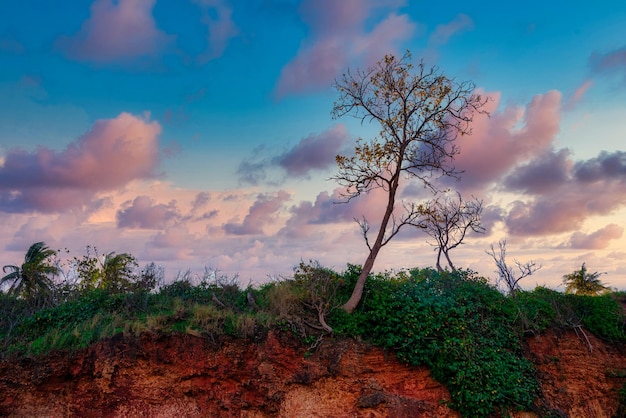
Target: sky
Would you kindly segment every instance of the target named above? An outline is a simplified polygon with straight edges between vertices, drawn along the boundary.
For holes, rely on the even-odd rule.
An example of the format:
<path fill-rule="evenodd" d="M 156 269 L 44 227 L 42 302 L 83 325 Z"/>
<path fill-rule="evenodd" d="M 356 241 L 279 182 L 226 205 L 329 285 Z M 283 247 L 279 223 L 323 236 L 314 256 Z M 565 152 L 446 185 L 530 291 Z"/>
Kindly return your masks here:
<path fill-rule="evenodd" d="M 376 191 L 341 204 L 341 186 L 330 179 L 337 171 L 335 156 L 353 151 L 356 139 L 376 137 L 379 127 L 347 117 L 333 120 L 331 112 L 338 95 L 332 83 L 346 71 L 367 68 L 388 54 L 402 55 L 409 49 L 414 61 L 438 67 L 447 77 L 475 83 L 477 91 L 489 97 L 486 114 L 474 117 L 472 136 L 460 138 L 456 166 L 464 171 L 461 180 L 449 185 L 464 196 L 483 198 L 485 234 L 468 234 L 463 245 L 450 253 L 455 264 L 495 280 L 495 265 L 485 251 L 502 239 L 507 240 L 507 261 L 534 262 L 543 267 L 520 284 L 529 289 L 539 284 L 563 291 L 562 277 L 586 264 L 589 271 L 605 273 L 600 280 L 613 287 L 626 290 L 626 3 L 622 1 L 527 1 L 522 4 L 488 0 L 477 2 L 451 0 L 441 4 L 410 0 L 24 0 L 0 3 L 0 265 L 20 263 L 29 245 L 42 240 L 53 249 L 67 249 L 70 256 L 81 257 L 89 245 L 101 252 L 131 253 L 143 265 L 152 262 L 164 267 L 167 279 L 183 271 L 202 272 L 205 267 L 252 284 L 289 276 L 301 260 L 315 260 L 338 271 L 364 262 L 368 252 L 355 219 L 377 220 L 386 196 Z M 407 229 L 380 252 L 374 271 L 435 266 L 436 252 L 424 232 Z"/>

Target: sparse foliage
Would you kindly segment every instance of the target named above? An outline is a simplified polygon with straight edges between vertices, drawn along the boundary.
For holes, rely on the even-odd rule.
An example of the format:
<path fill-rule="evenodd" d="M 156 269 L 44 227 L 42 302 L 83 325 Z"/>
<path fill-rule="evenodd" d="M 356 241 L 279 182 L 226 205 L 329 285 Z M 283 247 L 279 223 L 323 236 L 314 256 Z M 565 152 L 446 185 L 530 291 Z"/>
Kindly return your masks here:
<path fill-rule="evenodd" d="M 406 181 L 417 180 L 436 191 L 432 180 L 440 176 L 458 176 L 452 159 L 460 151 L 455 142 L 458 137 L 471 134 L 471 123 L 475 112 L 481 112 L 486 99 L 474 93 L 474 84 L 470 82 L 458 82 L 445 76 L 436 68 L 427 69 L 422 61 L 414 68 L 409 52 L 399 59 L 392 55 L 387 55 L 373 67 L 363 71 L 349 72 L 334 84 L 340 95 L 333 108 L 333 117 L 353 116 L 363 122 L 377 122 L 381 128 L 379 136 L 368 141 L 358 139 L 354 155 L 337 155 L 338 173 L 333 178 L 346 188 L 344 197 L 346 201 L 377 188 L 383 189 L 387 195 L 386 206 L 373 243 L 368 240 L 370 225 L 366 219 L 359 223 L 369 250 L 363 269 L 350 298 L 342 308 L 348 312 L 353 312 L 361 299 L 365 282 L 382 247 L 389 243 L 404 225 L 417 223 L 423 209 L 420 205 L 404 203 L 402 214 L 395 212 L 400 186 Z"/>
<path fill-rule="evenodd" d="M 338 275 L 330 269 L 322 267 L 317 261 L 310 261 L 308 264 L 303 262 L 297 267 L 294 276 L 295 285 L 302 291 L 302 302 L 306 309 L 315 311 L 320 328 L 329 333 L 333 333 L 333 329 L 327 324 L 326 316 L 339 306 L 334 299 L 340 283 Z M 318 329 L 318 326 L 313 327 Z M 312 324 L 306 324 L 311 326 Z"/>
<path fill-rule="evenodd" d="M 85 255 L 80 259 L 74 257 L 73 267 L 80 280 L 80 287 L 84 289 L 92 289 L 96 288 L 106 290 L 112 293 L 122 293 L 132 290 L 133 285 L 140 277 L 134 271 L 139 267 L 135 257 L 127 253 L 116 254 L 115 252 L 110 252 L 100 257 L 96 248 L 88 246 Z"/>
<path fill-rule="evenodd" d="M 565 293 L 572 293 L 580 295 L 594 296 L 609 289 L 609 288 L 602 283 L 599 278 L 603 273 L 596 272 L 592 273 L 587 272 L 587 269 L 585 263 L 583 263 L 580 270 L 576 270 L 575 272 L 563 276 L 563 281 L 566 286 Z"/>
<path fill-rule="evenodd" d="M 457 271 L 450 257 L 449 252 L 463 243 L 466 235 L 470 230 L 479 233 L 485 232 L 481 222 L 481 216 L 484 203 L 476 197 L 469 201 L 464 201 L 459 193 L 455 193 L 456 197 L 448 194 L 427 203 L 424 208 L 423 216 L 417 226 L 421 228 L 431 237 L 436 240 L 434 245 L 437 252 L 437 259 L 436 266 L 438 271 L 442 271 L 441 260 L 442 254 L 452 271 Z"/>
<path fill-rule="evenodd" d="M 498 275 L 497 286 L 499 287 L 504 286 L 509 294 L 513 295 L 520 289 L 519 282 L 524 278 L 533 274 L 541 268 L 541 265 L 537 265 L 533 260 L 526 263 L 522 263 L 516 260 L 514 262 L 518 270 L 518 274 L 515 273 L 513 267 L 508 265 L 506 261 L 506 240 L 500 240 L 498 244 L 499 248 L 497 253 L 492 243 L 489 249 L 491 250 L 486 252 L 492 257 L 496 265 Z"/>
<path fill-rule="evenodd" d="M 7 293 L 15 297 L 24 299 L 38 307 L 46 306 L 51 300 L 53 283 L 50 277 L 59 274 L 59 269 L 51 259 L 57 252 L 46 246 L 44 242 L 37 242 L 29 247 L 25 255 L 24 261 L 20 266 L 16 265 L 4 265 L 3 271 L 6 275 L 0 279 L 0 287 L 10 283 Z"/>

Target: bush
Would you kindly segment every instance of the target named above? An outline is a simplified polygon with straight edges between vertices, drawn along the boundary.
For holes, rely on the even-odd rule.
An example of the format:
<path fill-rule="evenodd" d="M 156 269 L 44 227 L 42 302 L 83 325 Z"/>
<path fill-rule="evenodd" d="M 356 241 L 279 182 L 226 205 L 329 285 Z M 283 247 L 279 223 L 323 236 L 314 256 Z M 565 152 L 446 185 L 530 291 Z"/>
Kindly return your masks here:
<path fill-rule="evenodd" d="M 357 332 L 368 337 L 376 344 L 396 351 L 398 358 L 410 364 L 430 366 L 434 377 L 450 389 L 453 407 L 466 416 L 483 416 L 512 408 L 529 409 L 538 391 L 538 386 L 533 375 L 533 367 L 522 355 L 520 339 L 513 329 L 515 310 L 507 298 L 471 272 L 452 273 L 423 269 L 391 277 L 380 275 L 368 281 L 363 302 L 347 324 L 334 324 L 335 328 L 344 332 Z M 334 319 L 340 321 L 345 318 L 338 314 Z"/>

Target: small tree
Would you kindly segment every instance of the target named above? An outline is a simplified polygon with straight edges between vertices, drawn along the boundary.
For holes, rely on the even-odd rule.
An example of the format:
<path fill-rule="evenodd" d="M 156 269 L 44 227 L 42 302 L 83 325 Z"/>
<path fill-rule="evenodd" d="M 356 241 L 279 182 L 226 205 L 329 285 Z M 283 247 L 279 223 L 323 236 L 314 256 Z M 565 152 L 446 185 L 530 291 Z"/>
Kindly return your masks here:
<path fill-rule="evenodd" d="M 294 282 L 297 288 L 301 291 L 302 303 L 305 308 L 314 312 L 320 327 L 307 321 L 307 325 L 320 329 L 332 334 L 333 330 L 326 322 L 326 317 L 329 313 L 338 308 L 335 298 L 340 282 L 338 275 L 330 269 L 322 267 L 318 261 L 310 261 L 308 264 L 303 262 L 295 269 L 294 278 Z"/>
<path fill-rule="evenodd" d="M 565 293 L 573 293 L 579 295 L 583 295 L 594 296 L 609 289 L 609 287 L 604 285 L 598 278 L 604 273 L 593 272 L 595 273 L 588 273 L 585 263 L 583 263 L 580 270 L 577 270 L 572 273 L 563 276 L 563 281 L 566 286 Z"/>
<path fill-rule="evenodd" d="M 58 267 L 54 265 L 50 259 L 58 253 L 47 247 L 44 242 L 37 242 L 29 247 L 25 255 L 24 261 L 21 266 L 15 265 L 4 265 L 3 271 L 6 275 L 0 279 L 0 286 L 11 283 L 7 293 L 18 298 L 22 298 L 35 305 L 37 308 L 45 305 L 51 300 L 51 296 L 53 284 L 51 277 L 59 273 Z"/>
<path fill-rule="evenodd" d="M 518 269 L 519 273 L 516 275 L 513 268 L 506 263 L 506 240 L 499 240 L 499 250 L 497 254 L 493 244 L 491 244 L 490 249 L 487 253 L 493 258 L 497 268 L 498 277 L 497 286 L 500 287 L 503 283 L 510 295 L 514 295 L 519 288 L 519 282 L 524 278 L 533 274 L 541 268 L 541 265 L 538 266 L 533 260 L 524 264 L 516 260 L 514 262 Z"/>
<path fill-rule="evenodd" d="M 100 257 L 96 248 L 88 246 L 86 254 L 80 259 L 74 258 L 74 268 L 80 279 L 80 286 L 84 289 L 92 289 L 97 288 L 104 289 L 113 293 L 122 293 L 132 290 L 132 284 L 140 278 L 134 273 L 138 266 L 135 257 L 127 253 L 116 254 L 115 252 L 110 252 Z"/>
<path fill-rule="evenodd" d="M 369 224 L 365 218 L 360 224 L 369 252 L 350 298 L 343 306 L 344 311 L 353 312 L 361 299 L 366 279 L 371 271 L 378 253 L 400 230 L 404 225 L 416 223 L 422 212 L 421 206 L 413 204 L 404 204 L 402 215 L 395 212 L 399 188 L 406 180 L 415 179 L 435 190 L 432 179 L 441 176 L 458 176 L 452 160 L 459 150 L 455 142 L 457 138 L 471 133 L 470 125 L 475 112 L 481 112 L 486 99 L 474 93 L 475 85 L 470 82 L 458 82 L 445 76 L 435 67 L 427 69 L 422 61 L 415 68 L 410 62 L 409 52 L 399 59 L 392 55 L 387 55 L 373 67 L 364 71 L 349 72 L 334 84 L 340 95 L 334 106 L 332 115 L 336 118 L 349 115 L 366 122 L 377 122 L 381 128 L 379 136 L 367 141 L 358 139 L 354 155 L 340 155 L 336 157 L 339 172 L 333 178 L 346 188 L 344 197 L 346 201 L 377 188 L 383 189 L 387 196 L 385 207 L 373 244 L 368 240 Z"/>
<path fill-rule="evenodd" d="M 431 237 L 435 240 L 434 248 L 438 251 L 436 266 L 438 271 L 442 271 L 441 262 L 441 255 L 445 257 L 450 269 L 457 271 L 450 257 L 449 252 L 463 243 L 465 236 L 469 230 L 482 234 L 485 230 L 480 219 L 483 208 L 483 202 L 475 198 L 469 201 L 463 201 L 460 193 L 456 192 L 456 199 L 449 194 L 441 198 L 434 199 L 425 205 L 423 215 L 417 226 L 421 228 Z"/>

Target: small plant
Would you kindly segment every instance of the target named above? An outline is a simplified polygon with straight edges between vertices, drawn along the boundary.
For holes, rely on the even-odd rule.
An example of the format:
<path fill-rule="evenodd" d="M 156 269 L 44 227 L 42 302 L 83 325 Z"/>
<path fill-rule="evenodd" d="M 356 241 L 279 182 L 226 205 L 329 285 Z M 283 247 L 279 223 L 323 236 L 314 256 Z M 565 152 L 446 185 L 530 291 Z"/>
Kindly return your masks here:
<path fill-rule="evenodd" d="M 563 281 L 566 286 L 565 293 L 573 293 L 579 295 L 594 296 L 609 289 L 603 284 L 598 278 L 604 273 L 593 272 L 595 273 L 588 273 L 585 263 L 582 263 L 581 269 L 569 274 L 563 276 Z"/>

